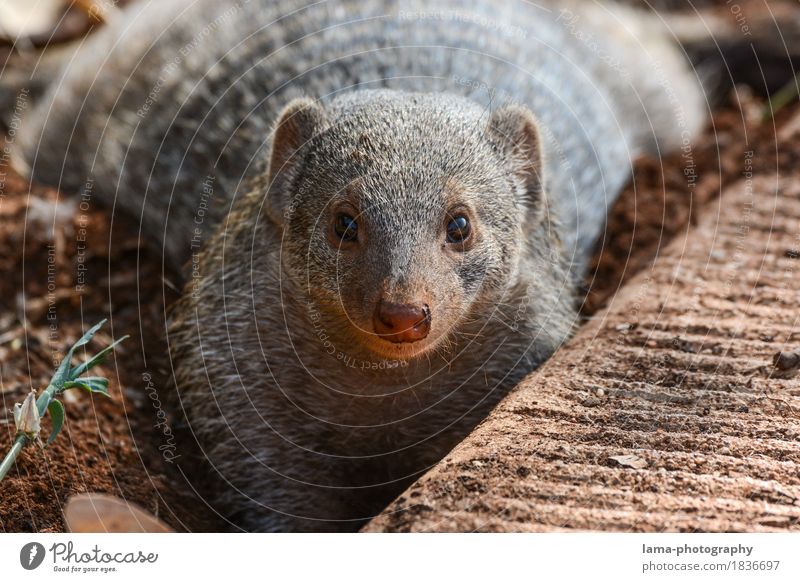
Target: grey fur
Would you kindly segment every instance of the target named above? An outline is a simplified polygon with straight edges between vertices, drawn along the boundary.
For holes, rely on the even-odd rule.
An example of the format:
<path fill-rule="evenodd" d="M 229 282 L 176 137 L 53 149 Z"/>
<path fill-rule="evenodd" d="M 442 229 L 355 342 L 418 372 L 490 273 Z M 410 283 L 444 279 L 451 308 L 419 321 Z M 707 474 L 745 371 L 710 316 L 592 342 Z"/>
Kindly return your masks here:
<path fill-rule="evenodd" d="M 574 291 L 611 204 L 629 177 L 631 158 L 644 151 L 678 147 L 703 123 L 702 93 L 679 54 L 653 24 L 628 11 L 578 2 L 538 5 L 477 0 L 466 9 L 461 2 L 336 1 L 306 6 L 295 0 L 229 3 L 171 1 L 131 8 L 125 19 L 93 36 L 27 123 L 16 161 L 36 179 L 77 190 L 90 178 L 97 196 L 142 219 L 143 232 L 162 241 L 165 260 L 177 265 L 191 258 L 188 285 L 170 326 L 176 383 L 189 420 L 211 464 L 228 484 L 219 489 L 217 501 L 237 527 L 261 530 L 321 530 L 354 527 L 455 444 L 521 378 L 548 357 L 569 335 L 576 321 Z M 400 301 L 423 297 L 432 311 L 431 336 L 419 344 L 391 345 L 372 336 L 370 314 L 381 295 Z M 364 239 L 355 250 L 339 249 L 329 238 L 330 213 L 342 203 L 355 210 Z M 442 244 L 443 228 L 454 204 L 470 214 L 476 231 L 469 249 L 457 251 Z M 273 130 L 288 103 L 284 124 Z"/>

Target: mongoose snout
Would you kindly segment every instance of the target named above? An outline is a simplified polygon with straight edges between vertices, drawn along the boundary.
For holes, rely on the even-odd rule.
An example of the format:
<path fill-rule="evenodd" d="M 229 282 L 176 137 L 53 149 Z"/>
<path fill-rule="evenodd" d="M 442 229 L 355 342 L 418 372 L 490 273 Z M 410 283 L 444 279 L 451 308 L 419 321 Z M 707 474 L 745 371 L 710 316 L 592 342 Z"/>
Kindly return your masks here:
<path fill-rule="evenodd" d="M 429 335 L 431 320 L 430 308 L 426 305 L 392 303 L 381 300 L 377 305 L 374 314 L 373 321 L 376 334 L 383 339 L 395 343 L 412 343 L 423 339 Z"/>

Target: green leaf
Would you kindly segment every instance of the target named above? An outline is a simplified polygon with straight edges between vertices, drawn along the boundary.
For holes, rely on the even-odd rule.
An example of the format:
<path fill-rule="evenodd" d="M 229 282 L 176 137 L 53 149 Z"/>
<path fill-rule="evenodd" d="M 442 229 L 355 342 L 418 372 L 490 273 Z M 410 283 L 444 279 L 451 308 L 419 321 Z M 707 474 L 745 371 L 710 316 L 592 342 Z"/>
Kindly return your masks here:
<path fill-rule="evenodd" d="M 50 445 L 61 431 L 65 417 L 64 407 L 60 401 L 54 399 L 49 402 L 48 406 L 48 410 L 52 423 L 52 429 L 47 441 L 47 445 Z"/>
<path fill-rule="evenodd" d="M 87 361 L 70 370 L 69 379 L 74 380 L 90 369 L 104 362 L 110 353 L 114 350 L 116 346 L 129 337 L 126 335 L 111 344 L 99 352 Z"/>
<path fill-rule="evenodd" d="M 60 364 L 53 376 L 47 390 L 49 392 L 51 387 L 55 387 L 56 391 L 60 391 L 63 384 L 67 379 L 69 375 L 72 350 L 70 350 Z"/>
<path fill-rule="evenodd" d="M 108 390 L 109 381 L 105 378 L 99 377 L 85 377 L 65 382 L 64 386 L 64 390 L 75 388 L 80 388 L 92 393 L 99 393 L 110 397 Z"/>
<path fill-rule="evenodd" d="M 108 321 L 104 319 L 98 323 L 87 331 L 74 345 L 71 350 L 73 353 L 77 348 L 88 344 L 100 328 Z"/>
<path fill-rule="evenodd" d="M 77 349 L 89 343 L 89 342 L 101 327 L 108 321 L 104 319 L 90 329 L 69 349 L 54 375 L 51 381 L 50 385 L 55 387 L 57 391 L 61 391 L 63 383 L 69 379 L 77 377 L 72 374 L 71 362 Z"/>

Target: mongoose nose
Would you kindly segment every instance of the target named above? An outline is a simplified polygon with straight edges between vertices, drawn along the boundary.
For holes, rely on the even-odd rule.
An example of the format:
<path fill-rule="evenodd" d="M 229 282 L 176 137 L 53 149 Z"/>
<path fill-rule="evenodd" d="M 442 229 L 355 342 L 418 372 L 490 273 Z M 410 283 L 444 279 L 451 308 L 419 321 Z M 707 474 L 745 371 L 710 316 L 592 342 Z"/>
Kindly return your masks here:
<path fill-rule="evenodd" d="M 381 300 L 376 307 L 373 318 L 375 332 L 385 340 L 396 343 L 412 343 L 423 339 L 429 334 L 431 319 L 430 310 L 427 305 L 401 304 L 386 302 Z"/>

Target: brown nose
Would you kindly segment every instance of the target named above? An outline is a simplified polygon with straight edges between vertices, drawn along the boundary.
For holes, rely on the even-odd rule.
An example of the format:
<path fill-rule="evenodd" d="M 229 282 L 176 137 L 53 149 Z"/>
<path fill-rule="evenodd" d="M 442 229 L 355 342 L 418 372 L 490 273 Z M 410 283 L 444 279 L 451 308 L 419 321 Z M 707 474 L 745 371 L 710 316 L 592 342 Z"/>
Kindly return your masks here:
<path fill-rule="evenodd" d="M 393 343 L 410 343 L 424 339 L 429 333 L 431 320 L 430 311 L 428 305 L 401 304 L 386 302 L 381 300 L 376 307 L 373 318 L 375 332 L 382 338 Z"/>

